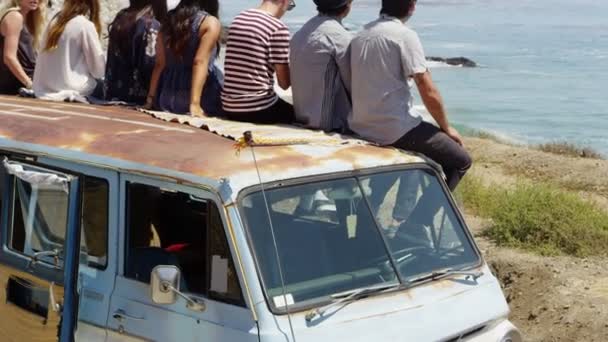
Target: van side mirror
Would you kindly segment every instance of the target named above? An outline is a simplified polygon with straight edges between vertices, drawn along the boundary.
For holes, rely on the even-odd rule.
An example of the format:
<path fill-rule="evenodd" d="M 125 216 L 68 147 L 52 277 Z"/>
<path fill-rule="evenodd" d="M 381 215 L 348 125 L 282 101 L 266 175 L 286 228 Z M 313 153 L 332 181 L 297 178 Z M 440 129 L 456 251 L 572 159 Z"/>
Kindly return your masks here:
<path fill-rule="evenodd" d="M 192 311 L 203 312 L 206 308 L 205 303 L 198 299 L 189 297 L 189 296 L 179 291 L 180 285 L 181 272 L 178 267 L 171 265 L 158 265 L 151 272 L 150 282 L 152 301 L 157 304 L 175 304 L 178 295 L 186 300 L 186 307 Z"/>
<path fill-rule="evenodd" d="M 176 302 L 176 290 L 180 288 L 180 283 L 181 273 L 178 267 L 169 265 L 159 265 L 152 270 L 150 280 L 152 300 L 155 304 L 172 304 Z"/>

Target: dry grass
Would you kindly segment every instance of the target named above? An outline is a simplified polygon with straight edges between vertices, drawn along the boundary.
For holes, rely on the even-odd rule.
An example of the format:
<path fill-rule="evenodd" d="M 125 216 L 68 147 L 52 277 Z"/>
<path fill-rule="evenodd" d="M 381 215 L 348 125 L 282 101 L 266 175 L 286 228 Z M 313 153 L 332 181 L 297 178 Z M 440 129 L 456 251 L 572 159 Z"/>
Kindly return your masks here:
<path fill-rule="evenodd" d="M 485 186 L 478 178 L 467 176 L 458 188 L 457 195 L 464 204 L 465 209 L 479 216 L 490 219 L 493 224 L 483 233 L 499 245 L 522 248 L 544 255 L 566 254 L 581 257 L 592 255 L 608 255 L 608 214 L 594 204 L 582 199 L 577 195 L 560 189 L 552 185 L 543 183 L 533 184 L 522 181 L 511 187 L 494 184 Z"/>
<path fill-rule="evenodd" d="M 495 142 L 504 143 L 508 143 L 496 135 L 492 133 L 486 131 L 474 129 L 470 129 L 466 128 L 468 129 L 463 129 L 463 133 L 465 136 L 483 139 L 490 140 Z"/>
<path fill-rule="evenodd" d="M 598 159 L 604 159 L 604 157 L 598 152 L 589 147 L 583 147 L 567 142 L 552 142 L 548 143 L 542 144 L 535 146 L 535 148 L 544 152 L 575 157 L 587 158 Z"/>
<path fill-rule="evenodd" d="M 564 141 L 556 141 L 530 146 L 534 149 L 553 154 L 584 158 L 597 159 L 606 159 L 603 155 L 592 148 L 587 146 L 582 146 L 572 143 Z M 464 136 L 489 140 L 503 144 L 525 147 L 528 145 L 508 141 L 492 133 L 486 131 L 467 128 L 462 129 Z"/>

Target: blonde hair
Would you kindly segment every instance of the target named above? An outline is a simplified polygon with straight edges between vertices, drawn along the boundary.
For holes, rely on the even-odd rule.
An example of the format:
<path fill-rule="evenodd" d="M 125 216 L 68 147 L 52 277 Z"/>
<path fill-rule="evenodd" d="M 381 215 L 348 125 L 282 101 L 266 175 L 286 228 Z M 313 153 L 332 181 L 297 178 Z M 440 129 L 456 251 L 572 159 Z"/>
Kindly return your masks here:
<path fill-rule="evenodd" d="M 48 32 L 44 49 L 46 51 L 56 49 L 60 38 L 68 22 L 75 17 L 79 15 L 88 16 L 89 19 L 94 25 L 98 34 L 102 33 L 101 32 L 100 7 L 99 0 L 66 0 L 63 5 L 62 9 L 51 23 Z"/>
<path fill-rule="evenodd" d="M 34 48 L 38 48 L 40 41 L 40 39 L 45 22 L 46 12 L 46 6 L 42 4 L 41 0 L 37 9 L 33 11 L 28 12 L 27 16 L 24 18 L 24 22 L 25 26 L 33 38 L 33 42 Z M 4 19 L 5 15 L 12 11 L 20 11 L 20 0 L 9 0 L 0 10 L 0 19 Z"/>

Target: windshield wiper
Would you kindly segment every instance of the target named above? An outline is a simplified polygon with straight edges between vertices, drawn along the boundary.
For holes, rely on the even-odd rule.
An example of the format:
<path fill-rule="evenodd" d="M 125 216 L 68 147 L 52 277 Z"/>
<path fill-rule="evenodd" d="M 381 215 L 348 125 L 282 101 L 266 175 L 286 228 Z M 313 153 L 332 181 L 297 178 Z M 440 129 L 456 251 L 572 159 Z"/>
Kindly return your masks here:
<path fill-rule="evenodd" d="M 308 322 L 312 321 L 315 317 L 319 316 L 321 317 L 330 309 L 337 306 L 350 303 L 366 297 L 370 295 L 399 289 L 403 287 L 402 284 L 384 284 L 382 285 L 378 285 L 356 289 L 336 294 L 329 296 L 333 299 L 329 304 L 315 309 L 306 314 L 305 318 Z"/>
<path fill-rule="evenodd" d="M 417 277 L 408 280 L 408 284 L 413 284 L 423 282 L 423 281 L 434 280 L 445 277 L 445 276 L 460 275 L 465 276 L 465 280 L 473 279 L 471 280 L 476 281 L 485 274 L 481 271 L 465 271 L 457 269 L 451 269 L 449 268 L 437 271 L 436 271 Z"/>

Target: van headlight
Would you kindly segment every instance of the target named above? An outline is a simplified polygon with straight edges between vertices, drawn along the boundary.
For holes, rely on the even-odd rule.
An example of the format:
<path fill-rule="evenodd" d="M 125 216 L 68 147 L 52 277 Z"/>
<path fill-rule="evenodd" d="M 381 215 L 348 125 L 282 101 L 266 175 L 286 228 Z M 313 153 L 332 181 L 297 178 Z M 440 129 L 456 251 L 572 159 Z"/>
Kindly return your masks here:
<path fill-rule="evenodd" d="M 519 331 L 515 329 L 511 329 L 498 341 L 501 342 L 522 342 L 522 337 Z"/>

